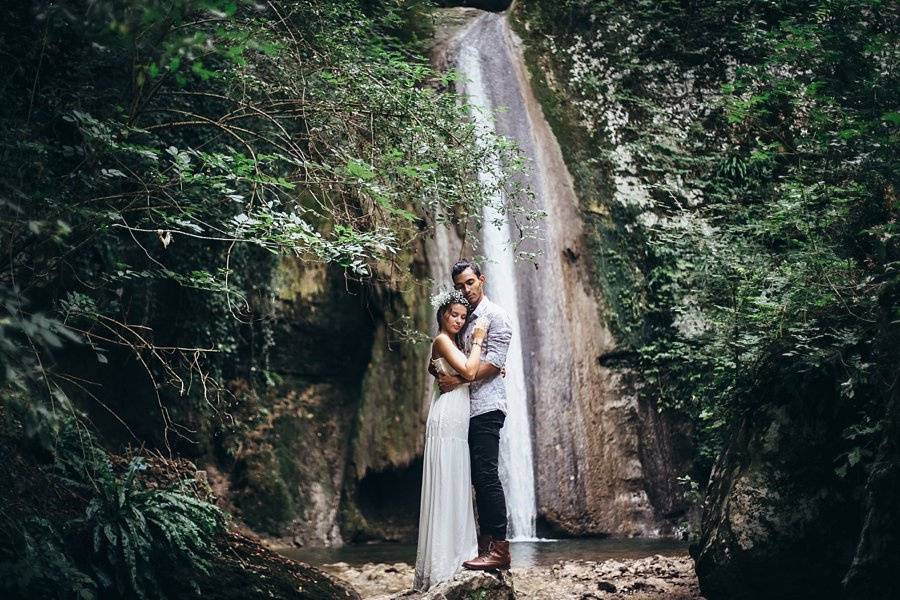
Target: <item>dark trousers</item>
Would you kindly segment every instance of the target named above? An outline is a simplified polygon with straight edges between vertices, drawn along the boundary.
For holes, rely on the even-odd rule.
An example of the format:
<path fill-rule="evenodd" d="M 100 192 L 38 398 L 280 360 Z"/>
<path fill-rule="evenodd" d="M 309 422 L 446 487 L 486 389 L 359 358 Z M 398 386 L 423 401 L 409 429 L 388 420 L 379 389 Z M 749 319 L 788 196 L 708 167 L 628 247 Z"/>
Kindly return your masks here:
<path fill-rule="evenodd" d="M 504 424 L 505 415 L 502 411 L 497 410 L 470 418 L 468 438 L 469 443 L 472 478 L 475 491 L 475 497 L 480 535 L 490 535 L 499 540 L 506 540 L 507 518 L 506 505 L 504 491 L 499 477 L 498 466 L 500 431 Z"/>

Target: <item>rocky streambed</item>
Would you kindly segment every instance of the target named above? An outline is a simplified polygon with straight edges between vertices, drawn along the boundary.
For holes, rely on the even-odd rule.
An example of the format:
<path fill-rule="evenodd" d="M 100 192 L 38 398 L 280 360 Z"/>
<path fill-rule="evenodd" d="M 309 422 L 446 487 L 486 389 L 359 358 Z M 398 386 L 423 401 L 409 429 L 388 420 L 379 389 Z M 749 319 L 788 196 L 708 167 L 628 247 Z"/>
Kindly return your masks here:
<path fill-rule="evenodd" d="M 513 598 L 536 600 L 594 599 L 603 600 L 702 600 L 692 560 L 687 555 L 671 556 L 656 555 L 638 559 L 612 559 L 601 561 L 579 560 L 563 560 L 552 565 L 514 568 L 507 573 L 462 572 L 453 580 L 436 587 L 424 595 L 411 592 L 414 570 L 408 563 L 351 565 L 344 563 L 323 565 L 322 569 L 353 587 L 363 599 L 374 600 L 407 599 L 411 600 L 464 599 L 475 597 L 481 600 L 504 600 Z"/>

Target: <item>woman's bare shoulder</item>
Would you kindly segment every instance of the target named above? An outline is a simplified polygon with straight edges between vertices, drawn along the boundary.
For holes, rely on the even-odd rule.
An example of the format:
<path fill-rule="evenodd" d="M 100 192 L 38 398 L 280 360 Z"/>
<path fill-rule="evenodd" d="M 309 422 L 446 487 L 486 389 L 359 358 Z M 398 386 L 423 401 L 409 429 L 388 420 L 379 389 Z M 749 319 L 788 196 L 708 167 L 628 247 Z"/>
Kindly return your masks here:
<path fill-rule="evenodd" d="M 448 343 L 452 344 L 453 343 L 450 337 L 446 333 L 442 332 L 437 334 L 433 340 L 432 347 L 434 348 L 442 346 Z"/>
<path fill-rule="evenodd" d="M 450 336 L 445 333 L 441 332 L 434 338 L 432 346 L 432 355 L 439 357 L 446 354 L 447 350 L 454 345 Z"/>

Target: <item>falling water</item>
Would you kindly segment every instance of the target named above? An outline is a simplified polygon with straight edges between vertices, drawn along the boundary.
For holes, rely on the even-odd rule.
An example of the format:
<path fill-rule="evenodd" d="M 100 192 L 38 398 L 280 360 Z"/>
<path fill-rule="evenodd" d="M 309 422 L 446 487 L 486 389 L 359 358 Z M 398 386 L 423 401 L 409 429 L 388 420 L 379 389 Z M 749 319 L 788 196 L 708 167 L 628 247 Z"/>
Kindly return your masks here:
<path fill-rule="evenodd" d="M 484 267 L 488 282 L 487 291 L 490 299 L 509 312 L 513 334 L 506 361 L 507 375 L 506 379 L 508 410 L 504 427 L 501 431 L 500 456 L 500 475 L 506 495 L 509 518 L 509 539 L 523 540 L 535 537 L 536 508 L 532 449 L 521 335 L 514 258 L 509 238 L 509 225 L 505 215 L 496 209 L 502 205 L 502 198 L 497 196 L 484 208 L 483 253 L 489 261 Z M 494 130 L 490 103 L 484 89 L 481 64 L 482 58 L 476 47 L 468 46 L 463 43 L 459 53 L 458 68 L 464 79 L 465 91 L 476 125 L 483 135 Z M 498 177 L 499 164 L 483 165 L 479 178 L 493 189 Z"/>
<path fill-rule="evenodd" d="M 507 239 L 513 234 L 504 216 L 492 208 L 486 209 L 483 252 L 487 257 L 488 295 L 510 313 L 515 331 L 508 361 L 509 414 L 501 438 L 501 475 L 507 495 L 512 537 L 534 537 L 535 504 L 550 524 L 570 531 L 627 535 L 658 535 L 661 524 L 647 490 L 663 488 L 678 459 L 666 441 L 655 441 L 658 431 L 670 431 L 666 422 L 636 417 L 655 414 L 631 388 L 624 371 L 607 369 L 597 358 L 620 349 L 605 320 L 606 309 L 592 284 L 596 263 L 584 225 L 584 215 L 560 146 L 532 90 L 522 42 L 511 29 L 507 14 L 463 12 L 472 19 L 449 40 L 442 54 L 444 64 L 455 63 L 462 79 L 461 89 L 473 109 L 473 118 L 482 136 L 494 132 L 515 141 L 530 169 L 514 178 L 534 193 L 522 201 L 530 208 L 546 212 L 547 218 L 535 222 L 534 238 L 522 242 L 521 250 L 540 254 L 538 270 L 523 261 L 514 262 Z M 497 183 L 499 164 L 482 164 L 481 179 L 490 186 Z M 552 73 L 534 72 L 554 89 Z M 502 207 L 504 198 L 497 196 L 492 203 Z M 589 206 L 590 214 L 604 209 Z"/>

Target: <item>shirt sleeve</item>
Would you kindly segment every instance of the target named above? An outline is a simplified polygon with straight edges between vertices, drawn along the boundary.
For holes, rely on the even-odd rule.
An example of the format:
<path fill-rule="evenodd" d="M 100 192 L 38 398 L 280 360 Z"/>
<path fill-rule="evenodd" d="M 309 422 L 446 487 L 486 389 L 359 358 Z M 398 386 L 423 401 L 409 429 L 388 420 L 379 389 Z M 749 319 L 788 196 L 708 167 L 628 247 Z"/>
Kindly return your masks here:
<path fill-rule="evenodd" d="M 482 360 L 491 364 L 499 369 L 503 367 L 505 363 L 512 335 L 512 330 L 510 321 L 508 315 L 498 312 L 490 316 L 490 324 L 487 336 L 487 342 L 485 352 L 482 357 Z"/>

